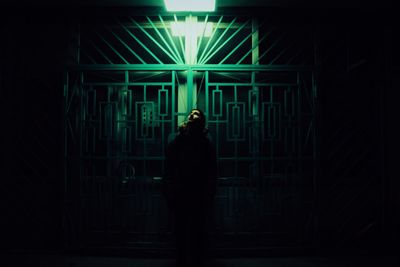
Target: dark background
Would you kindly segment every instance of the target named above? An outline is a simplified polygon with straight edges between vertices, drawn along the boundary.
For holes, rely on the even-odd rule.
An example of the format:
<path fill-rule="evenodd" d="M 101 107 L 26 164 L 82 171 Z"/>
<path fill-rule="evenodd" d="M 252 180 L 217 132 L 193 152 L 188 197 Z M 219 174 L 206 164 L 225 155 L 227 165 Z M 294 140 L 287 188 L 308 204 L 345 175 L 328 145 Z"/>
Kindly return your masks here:
<path fill-rule="evenodd" d="M 398 149 L 398 104 L 396 91 L 399 87 L 396 73 L 399 69 L 399 43 L 394 39 L 398 33 L 394 21 L 397 14 L 389 8 L 376 8 L 370 5 L 366 6 L 326 8 L 311 3 L 297 7 L 280 7 L 257 9 L 256 13 L 264 15 L 279 23 L 307 23 L 316 28 L 319 46 L 318 78 L 319 110 L 318 114 L 319 152 L 319 178 L 317 188 L 319 221 L 318 236 L 320 251 L 348 248 L 352 251 L 369 251 L 375 253 L 394 253 L 399 233 L 399 187 L 397 159 Z M 62 107 L 63 77 L 67 62 L 70 58 L 68 47 L 71 25 L 82 16 L 88 17 L 111 12 L 128 12 L 134 8 L 106 8 L 97 6 L 61 5 L 31 5 L 21 2 L 16 5 L 2 5 L 0 13 L 0 89 L 2 160 L 0 189 L 1 201 L 1 250 L 8 251 L 62 250 L 64 242 L 63 229 L 63 112 Z M 343 195 L 347 199 L 356 194 L 353 201 L 341 202 Z M 332 187 L 343 193 L 332 197 Z M 364 179 L 365 175 L 376 177 L 367 183 Z M 240 8 L 241 12 L 256 12 L 251 10 Z"/>

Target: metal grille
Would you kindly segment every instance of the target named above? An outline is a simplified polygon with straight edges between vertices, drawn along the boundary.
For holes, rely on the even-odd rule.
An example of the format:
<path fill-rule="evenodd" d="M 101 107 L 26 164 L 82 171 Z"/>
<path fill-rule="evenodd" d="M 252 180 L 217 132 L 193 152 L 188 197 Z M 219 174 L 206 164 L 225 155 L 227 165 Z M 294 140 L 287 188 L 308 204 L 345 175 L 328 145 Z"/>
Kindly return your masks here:
<path fill-rule="evenodd" d="M 65 85 L 65 177 L 67 202 L 66 217 L 68 239 L 72 246 L 106 246 L 146 248 L 150 249 L 167 248 L 172 242 L 170 217 L 158 188 L 162 176 L 165 146 L 191 108 L 198 107 L 204 110 L 213 141 L 217 149 L 218 163 L 218 184 L 213 235 L 217 248 L 233 248 L 276 246 L 302 246 L 311 244 L 313 225 L 313 211 L 316 147 L 315 116 L 316 88 L 312 66 L 312 35 L 309 29 L 273 27 L 254 18 L 213 16 L 195 17 L 198 22 L 215 22 L 212 36 L 207 38 L 202 34 L 196 37 L 196 54 L 186 51 L 188 45 L 194 42 L 170 35 L 170 23 L 194 19 L 175 16 L 113 18 L 101 24 L 81 24 L 77 39 L 77 61 L 69 67 Z"/>
<path fill-rule="evenodd" d="M 246 65 L 250 64 L 290 66 L 299 65 L 312 65 L 314 60 L 313 41 L 313 33 L 307 26 L 299 25 L 272 25 L 261 19 L 243 16 L 184 16 L 180 15 L 166 16 L 136 16 L 103 18 L 100 22 L 86 22 L 80 25 L 79 52 L 79 64 L 94 66 L 100 64 L 124 65 L 135 64 L 142 64 L 146 65 L 159 64 L 163 65 L 172 64 L 185 64 L 208 65 L 212 64 L 237 65 Z M 213 23 L 212 32 L 207 35 L 205 27 L 193 33 L 194 29 L 182 29 L 191 32 L 193 36 L 172 35 L 171 28 L 174 23 L 192 24 L 199 23 L 204 24 Z"/>

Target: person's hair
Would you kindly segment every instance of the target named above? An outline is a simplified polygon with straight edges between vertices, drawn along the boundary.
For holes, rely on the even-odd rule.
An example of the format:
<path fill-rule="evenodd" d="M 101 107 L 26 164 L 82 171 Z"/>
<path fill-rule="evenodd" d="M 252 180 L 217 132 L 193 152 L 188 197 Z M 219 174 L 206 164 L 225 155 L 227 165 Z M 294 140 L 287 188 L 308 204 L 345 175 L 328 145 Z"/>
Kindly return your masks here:
<path fill-rule="evenodd" d="M 200 126 L 203 131 L 204 134 L 208 133 L 208 129 L 206 127 L 206 119 L 203 111 L 202 110 L 197 108 L 193 108 L 190 112 L 190 113 L 194 111 L 194 110 L 198 111 L 200 115 L 199 118 L 200 122 Z M 183 133 L 184 132 L 187 130 L 187 121 L 186 121 L 180 125 L 179 128 L 179 132 Z"/>
<path fill-rule="evenodd" d="M 200 118 L 201 128 L 203 128 L 204 130 L 206 121 L 205 116 L 203 111 L 197 108 L 195 108 L 190 111 L 193 112 L 195 110 L 199 112 L 200 114 Z"/>

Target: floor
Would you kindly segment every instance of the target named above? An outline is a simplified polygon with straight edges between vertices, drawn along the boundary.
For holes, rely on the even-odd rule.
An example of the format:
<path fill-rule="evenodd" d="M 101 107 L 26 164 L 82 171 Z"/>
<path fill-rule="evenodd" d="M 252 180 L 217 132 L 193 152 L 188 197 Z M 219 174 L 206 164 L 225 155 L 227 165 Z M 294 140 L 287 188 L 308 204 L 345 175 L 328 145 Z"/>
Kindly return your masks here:
<path fill-rule="evenodd" d="M 9 253 L 7 254 L 1 254 L 1 258 L 0 266 L 7 267 L 17 266 L 24 267 L 174 267 L 174 260 L 170 259 L 148 259 L 121 257 L 80 256 L 74 255 L 51 254 L 35 253 Z M 340 267 L 366 267 L 373 266 L 392 267 L 398 266 L 397 257 L 376 257 L 372 258 L 366 257 L 350 257 L 349 256 L 336 258 L 330 257 L 280 257 L 258 258 L 224 258 L 209 260 L 205 267 Z"/>

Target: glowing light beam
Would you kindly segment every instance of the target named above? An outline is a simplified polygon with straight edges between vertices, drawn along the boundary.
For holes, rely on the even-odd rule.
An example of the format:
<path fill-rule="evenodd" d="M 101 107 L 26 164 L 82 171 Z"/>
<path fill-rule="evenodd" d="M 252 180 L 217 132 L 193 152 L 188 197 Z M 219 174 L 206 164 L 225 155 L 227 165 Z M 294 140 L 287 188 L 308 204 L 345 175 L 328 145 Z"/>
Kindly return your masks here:
<path fill-rule="evenodd" d="M 203 23 L 205 22 L 171 22 L 171 32 L 173 36 L 188 36 L 193 34 L 194 36 L 198 37 L 202 36 L 204 31 L 204 37 L 210 37 L 212 33 L 213 27 L 213 23 L 211 22 Z"/>

